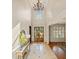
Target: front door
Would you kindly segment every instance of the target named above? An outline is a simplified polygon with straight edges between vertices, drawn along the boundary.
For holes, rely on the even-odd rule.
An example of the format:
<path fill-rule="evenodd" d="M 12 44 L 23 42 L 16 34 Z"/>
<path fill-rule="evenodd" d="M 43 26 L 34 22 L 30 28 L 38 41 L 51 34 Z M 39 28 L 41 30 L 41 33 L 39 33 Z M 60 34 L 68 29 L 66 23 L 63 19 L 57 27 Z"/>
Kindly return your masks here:
<path fill-rule="evenodd" d="M 43 42 L 44 40 L 44 27 L 34 27 L 34 41 L 37 42 Z"/>

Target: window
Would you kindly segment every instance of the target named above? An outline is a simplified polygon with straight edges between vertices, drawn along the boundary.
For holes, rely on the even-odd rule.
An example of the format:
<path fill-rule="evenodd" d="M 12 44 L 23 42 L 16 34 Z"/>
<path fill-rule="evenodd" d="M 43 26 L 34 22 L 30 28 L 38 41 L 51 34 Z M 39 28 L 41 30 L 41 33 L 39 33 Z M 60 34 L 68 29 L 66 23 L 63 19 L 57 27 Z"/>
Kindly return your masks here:
<path fill-rule="evenodd" d="M 36 12 L 35 10 L 35 15 L 36 19 L 43 19 L 44 15 L 44 11 L 42 10 L 37 10 Z"/>
<path fill-rule="evenodd" d="M 65 39 L 65 24 L 56 24 L 51 26 L 50 27 L 51 39 Z"/>

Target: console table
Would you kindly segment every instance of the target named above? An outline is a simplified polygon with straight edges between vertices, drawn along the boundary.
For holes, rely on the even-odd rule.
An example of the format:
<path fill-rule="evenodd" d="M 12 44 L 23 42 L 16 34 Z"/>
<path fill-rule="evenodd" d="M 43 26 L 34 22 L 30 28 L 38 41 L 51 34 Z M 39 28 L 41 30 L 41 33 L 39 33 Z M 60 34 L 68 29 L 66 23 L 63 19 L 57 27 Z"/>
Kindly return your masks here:
<path fill-rule="evenodd" d="M 27 52 L 28 54 L 29 50 L 29 43 L 31 42 L 27 43 L 27 45 L 26 45 L 21 49 L 19 48 L 16 52 L 17 59 L 24 59 L 24 53 Z"/>

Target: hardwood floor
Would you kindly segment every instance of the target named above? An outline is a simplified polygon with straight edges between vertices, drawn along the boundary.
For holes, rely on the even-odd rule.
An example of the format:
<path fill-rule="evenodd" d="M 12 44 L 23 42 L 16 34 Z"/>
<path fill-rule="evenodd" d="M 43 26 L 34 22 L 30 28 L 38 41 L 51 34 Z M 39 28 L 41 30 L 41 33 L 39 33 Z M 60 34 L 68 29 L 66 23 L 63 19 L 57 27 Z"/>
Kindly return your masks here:
<path fill-rule="evenodd" d="M 66 43 L 64 42 L 51 42 L 53 43 L 49 43 L 49 45 L 51 48 L 53 52 L 54 52 L 58 59 L 66 59 Z"/>
<path fill-rule="evenodd" d="M 64 48 L 62 47 L 66 48 L 66 43 L 64 42 L 49 42 L 49 46 L 52 48 L 54 46 L 58 46 L 62 48 Z"/>

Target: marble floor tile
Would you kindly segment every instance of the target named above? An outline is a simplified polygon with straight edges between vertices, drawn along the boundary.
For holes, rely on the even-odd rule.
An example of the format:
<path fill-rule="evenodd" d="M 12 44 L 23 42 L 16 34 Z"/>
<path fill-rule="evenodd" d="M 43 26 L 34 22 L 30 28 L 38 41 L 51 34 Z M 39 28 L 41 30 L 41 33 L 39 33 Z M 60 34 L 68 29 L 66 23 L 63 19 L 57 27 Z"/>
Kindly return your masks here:
<path fill-rule="evenodd" d="M 32 43 L 30 46 L 30 51 L 27 57 L 24 58 L 26 59 L 57 59 L 56 55 L 55 55 L 47 44 L 43 43 Z"/>

